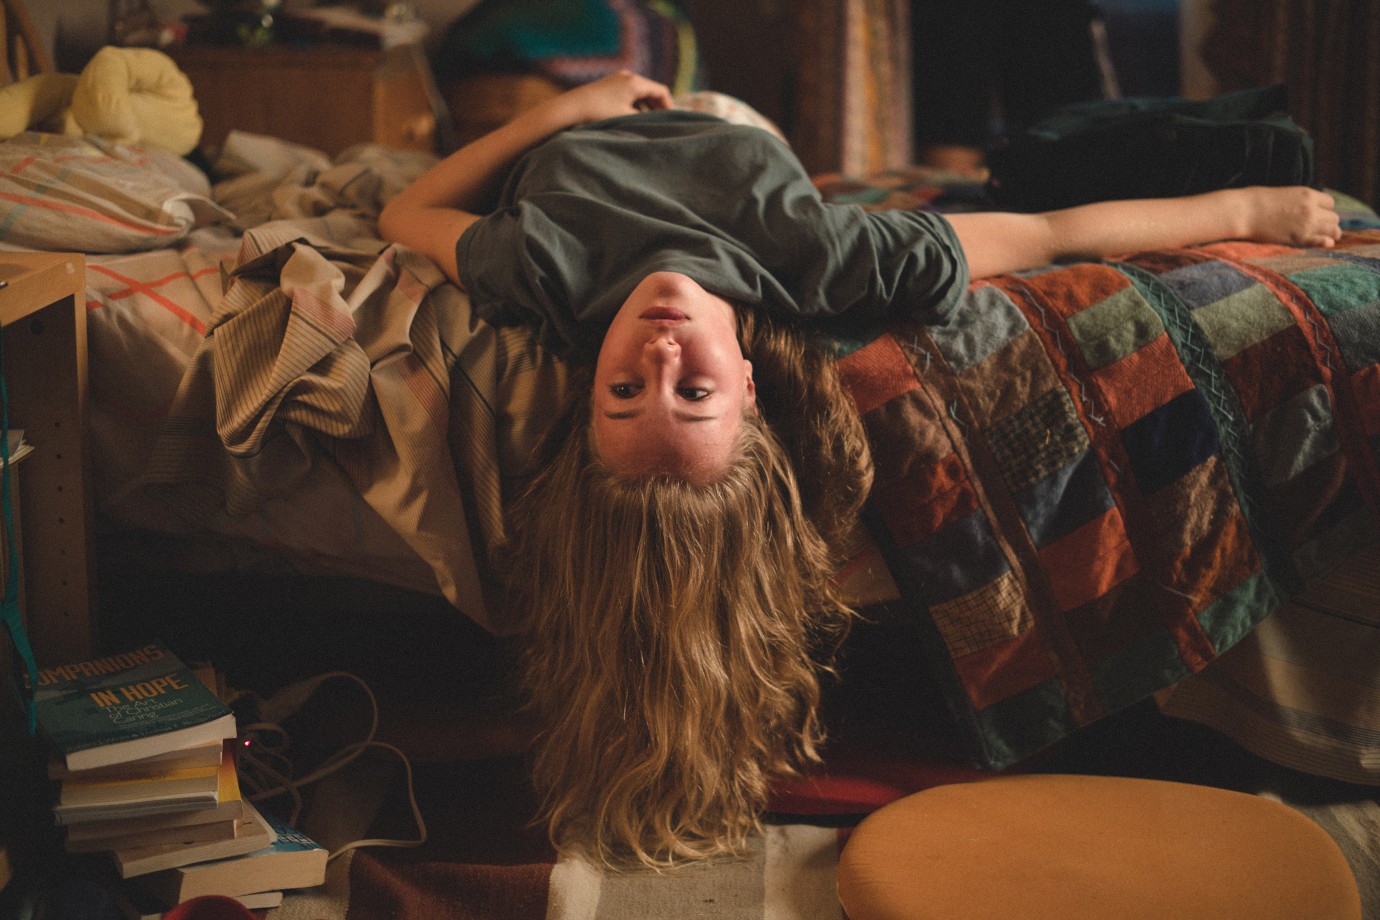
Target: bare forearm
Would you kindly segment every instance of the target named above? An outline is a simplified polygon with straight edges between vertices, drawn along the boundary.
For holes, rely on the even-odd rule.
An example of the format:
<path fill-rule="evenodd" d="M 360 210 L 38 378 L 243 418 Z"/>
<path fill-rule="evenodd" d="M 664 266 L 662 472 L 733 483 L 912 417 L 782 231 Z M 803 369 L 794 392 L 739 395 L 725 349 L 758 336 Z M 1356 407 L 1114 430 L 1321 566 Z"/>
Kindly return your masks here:
<path fill-rule="evenodd" d="M 1248 239 L 1314 246 L 1329 246 L 1339 233 L 1331 197 L 1305 188 L 1275 189 L 1252 188 L 1225 190 L 1181 198 L 1102 202 L 1034 215 L 986 213 L 952 215 L 951 221 L 968 258 L 973 277 L 984 277 L 1075 258 L 1104 258 L 1148 249 L 1171 248 L 1226 239 Z"/>
<path fill-rule="evenodd" d="M 385 223 L 390 209 L 396 213 L 423 207 L 449 207 L 464 211 L 478 212 L 484 209 L 498 182 L 517 158 L 533 146 L 564 128 L 576 123 L 569 104 L 562 96 L 545 105 L 528 110 L 502 126 L 466 145 L 420 177 L 393 200 L 381 219 L 381 225 Z"/>
<path fill-rule="evenodd" d="M 529 110 L 503 126 L 479 138 L 447 157 L 392 199 L 379 215 L 379 233 L 384 239 L 405 244 L 429 256 L 458 284 L 453 248 L 464 230 L 479 217 L 502 177 L 520 155 L 555 132 L 573 124 L 559 98 L 549 105 Z"/>

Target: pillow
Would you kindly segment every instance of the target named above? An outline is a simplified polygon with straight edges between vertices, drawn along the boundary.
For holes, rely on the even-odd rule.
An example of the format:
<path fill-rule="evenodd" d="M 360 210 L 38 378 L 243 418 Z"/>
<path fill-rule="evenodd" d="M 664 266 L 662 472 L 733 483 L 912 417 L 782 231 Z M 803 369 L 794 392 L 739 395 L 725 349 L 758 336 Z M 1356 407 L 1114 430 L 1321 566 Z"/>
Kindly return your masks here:
<path fill-rule="evenodd" d="M 183 159 L 157 150 L 123 145 L 93 137 L 83 138 L 29 131 L 0 144 L 0 248 L 107 253 L 142 251 L 173 245 L 198 225 L 230 221 L 231 215 L 211 201 L 209 183 L 204 174 Z"/>
<path fill-rule="evenodd" d="M 182 155 L 192 152 L 201 137 L 202 123 L 190 81 L 167 55 L 153 49 L 109 47 L 99 50 L 83 70 L 72 94 L 70 114 L 81 133 L 98 135 L 124 144 L 139 144 Z"/>
<path fill-rule="evenodd" d="M 747 103 L 730 95 L 713 91 L 697 91 L 674 96 L 674 104 L 677 109 L 699 112 L 716 116 L 734 124 L 757 127 L 772 134 L 784 143 L 789 143 L 784 134 L 776 124 Z"/>
<path fill-rule="evenodd" d="M 79 75 L 46 73 L 0 88 L 0 139 L 8 139 L 27 130 L 56 131 L 71 135 L 95 135 L 120 143 L 150 146 L 181 156 L 191 152 L 199 140 L 203 126 L 190 82 L 168 55 L 151 49 L 108 47 L 99 50 Z"/>
<path fill-rule="evenodd" d="M 70 104 L 72 95 L 79 78 L 68 74 L 43 73 L 5 86 L 0 86 L 0 140 L 8 139 L 33 127 L 55 125 L 61 122 Z"/>

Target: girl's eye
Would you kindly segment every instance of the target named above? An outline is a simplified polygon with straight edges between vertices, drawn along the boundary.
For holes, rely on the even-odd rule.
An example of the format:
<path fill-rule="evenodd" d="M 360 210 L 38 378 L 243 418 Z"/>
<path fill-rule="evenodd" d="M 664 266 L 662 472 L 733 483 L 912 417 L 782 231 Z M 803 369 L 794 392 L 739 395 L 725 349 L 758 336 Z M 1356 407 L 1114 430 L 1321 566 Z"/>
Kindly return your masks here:
<path fill-rule="evenodd" d="M 636 385 L 628 383 L 616 383 L 609 386 L 609 391 L 611 395 L 618 399 L 629 399 L 636 395 L 639 389 Z"/>
<path fill-rule="evenodd" d="M 708 398 L 710 393 L 707 389 L 692 387 L 680 387 L 677 392 L 683 398 L 690 401 L 699 401 Z"/>

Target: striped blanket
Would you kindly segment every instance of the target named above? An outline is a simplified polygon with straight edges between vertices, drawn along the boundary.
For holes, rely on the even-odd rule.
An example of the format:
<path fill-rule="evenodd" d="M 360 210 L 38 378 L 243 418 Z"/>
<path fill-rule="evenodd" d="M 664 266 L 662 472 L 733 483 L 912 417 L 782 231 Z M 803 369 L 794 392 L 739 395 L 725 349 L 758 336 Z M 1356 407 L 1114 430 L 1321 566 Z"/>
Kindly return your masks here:
<path fill-rule="evenodd" d="M 215 185 L 215 201 L 235 215 L 237 236 L 224 226 L 193 229 L 181 243 L 147 252 L 89 257 L 88 311 L 91 348 L 92 435 L 98 511 L 118 526 L 220 539 L 185 541 L 170 549 L 197 568 L 260 568 L 287 560 L 302 570 L 369 578 L 444 597 L 469 617 L 499 633 L 508 626 L 483 596 L 487 551 L 504 540 L 502 506 L 520 465 L 559 402 L 567 372 L 524 331 L 495 329 L 474 317 L 467 298 L 428 259 L 379 239 L 374 221 L 382 202 L 431 163 L 431 159 L 370 146 L 336 159 L 267 138 L 232 133 L 225 154 L 235 175 Z M 142 162 L 100 160 L 101 169 L 131 183 L 146 170 Z"/>

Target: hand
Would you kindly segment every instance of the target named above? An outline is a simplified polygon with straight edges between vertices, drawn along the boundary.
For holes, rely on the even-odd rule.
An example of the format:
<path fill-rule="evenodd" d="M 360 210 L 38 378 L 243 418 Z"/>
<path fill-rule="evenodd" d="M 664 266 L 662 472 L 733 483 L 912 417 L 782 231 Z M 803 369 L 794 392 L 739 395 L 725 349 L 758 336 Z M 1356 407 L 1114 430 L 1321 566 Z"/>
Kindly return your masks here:
<path fill-rule="evenodd" d="M 671 92 L 665 85 L 626 70 L 622 70 L 568 91 L 552 102 L 563 107 L 570 125 L 631 114 L 641 111 L 668 109 L 672 107 Z"/>
<path fill-rule="evenodd" d="M 1306 187 L 1253 187 L 1241 190 L 1248 197 L 1248 239 L 1264 242 L 1275 242 L 1304 247 L 1331 248 L 1341 236 L 1340 219 L 1335 209 L 1335 201 L 1331 195 Z"/>

